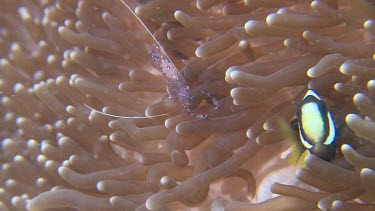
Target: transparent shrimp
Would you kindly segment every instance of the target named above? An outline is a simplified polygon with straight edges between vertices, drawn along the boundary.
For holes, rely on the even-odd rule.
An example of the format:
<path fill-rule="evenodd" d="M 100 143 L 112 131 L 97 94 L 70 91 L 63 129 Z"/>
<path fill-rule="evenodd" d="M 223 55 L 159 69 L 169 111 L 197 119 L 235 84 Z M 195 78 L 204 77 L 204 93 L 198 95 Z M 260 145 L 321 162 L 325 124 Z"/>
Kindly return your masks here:
<path fill-rule="evenodd" d="M 120 0 L 130 11 L 138 20 L 143 26 L 156 43 L 151 51 L 152 58 L 154 61 L 156 66 L 158 66 L 161 68 L 160 72 L 164 75 L 169 82 L 167 87 L 170 98 L 176 99 L 187 111 L 191 116 L 198 118 L 208 118 L 208 114 L 196 114 L 191 111 L 190 108 L 193 102 L 197 100 L 197 99 L 193 94 L 182 75 L 180 73 L 170 58 L 161 45 L 151 32 L 143 22 L 138 16 L 129 6 L 124 0 Z M 220 106 L 218 101 L 215 96 L 204 90 L 200 91 L 211 99 L 215 106 L 215 110 L 218 110 Z"/>
<path fill-rule="evenodd" d="M 206 114 L 196 114 L 191 111 L 190 108 L 194 101 L 198 100 L 193 94 L 190 89 L 185 80 L 175 66 L 169 59 L 163 51 L 159 50 L 162 48 L 155 44 L 151 52 L 152 58 L 157 66 L 161 67 L 160 71 L 167 79 L 169 82 L 167 88 L 170 98 L 178 99 L 179 104 L 186 108 L 188 113 L 192 116 L 198 118 L 206 118 L 209 116 Z M 218 101 L 215 96 L 204 90 L 201 92 L 206 95 L 210 98 L 215 106 L 215 110 L 219 110 L 219 105 Z"/>
<path fill-rule="evenodd" d="M 155 43 L 150 53 L 154 62 L 156 67 L 159 68 L 160 66 L 160 71 L 166 78 L 168 82 L 167 90 L 170 98 L 175 99 L 179 102 L 180 105 L 184 107 L 191 116 L 204 119 L 208 118 L 209 114 L 196 114 L 191 111 L 190 108 L 197 99 L 193 94 L 190 88 L 187 83 L 174 64 L 168 55 L 161 46 L 157 39 L 153 35 L 151 32 L 143 22 L 138 16 L 129 6 L 124 0 L 120 0 L 138 20 L 153 39 Z M 201 92 L 211 99 L 215 107 L 215 110 L 218 110 L 220 106 L 218 101 L 215 96 L 204 90 L 201 90 Z M 92 110 L 105 115 L 118 118 L 149 118 L 147 117 L 132 117 L 120 116 L 106 113 L 98 111 L 92 108 L 85 104 L 85 106 Z M 163 116 L 171 113 L 158 115 L 156 116 Z"/>

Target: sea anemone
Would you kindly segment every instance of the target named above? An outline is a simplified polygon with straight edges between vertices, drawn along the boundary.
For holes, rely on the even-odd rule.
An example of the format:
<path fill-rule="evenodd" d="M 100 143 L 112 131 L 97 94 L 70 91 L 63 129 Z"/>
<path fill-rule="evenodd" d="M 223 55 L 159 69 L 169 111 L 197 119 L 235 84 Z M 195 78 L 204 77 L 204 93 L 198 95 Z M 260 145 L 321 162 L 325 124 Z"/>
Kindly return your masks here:
<path fill-rule="evenodd" d="M 355 209 L 370 210 L 374 208 L 375 192 L 375 79 L 375 40 L 375 6 L 369 1 L 362 0 L 278 1 L 227 1 L 207 0 L 187 1 L 180 0 L 126 1 L 142 20 L 144 26 L 120 0 L 103 1 L 91 0 L 27 1 L 4 1 L 0 10 L 0 59 L 1 123 L 1 170 L 0 209 L 5 210 L 208 210 L 267 210 L 276 208 L 286 210 L 304 210 L 325 209 L 342 210 Z M 290 123 L 307 88 L 316 90 L 326 102 L 335 119 L 339 133 L 337 140 L 338 152 L 334 161 L 328 163 L 313 155 L 307 155 L 303 168 L 288 163 L 285 155 L 288 148 L 280 122 Z M 146 29 L 153 34 L 176 66 L 194 96 L 191 110 L 195 113 L 208 115 L 207 119 L 193 118 L 180 103 L 170 97 L 166 87 L 169 81 L 164 78 L 150 54 L 156 43 Z M 150 117 L 146 118 L 113 118 L 96 112 L 88 107 L 107 113 L 130 117 Z M 215 110 L 213 99 L 203 93 L 208 92 L 218 100 L 220 108 Z"/>

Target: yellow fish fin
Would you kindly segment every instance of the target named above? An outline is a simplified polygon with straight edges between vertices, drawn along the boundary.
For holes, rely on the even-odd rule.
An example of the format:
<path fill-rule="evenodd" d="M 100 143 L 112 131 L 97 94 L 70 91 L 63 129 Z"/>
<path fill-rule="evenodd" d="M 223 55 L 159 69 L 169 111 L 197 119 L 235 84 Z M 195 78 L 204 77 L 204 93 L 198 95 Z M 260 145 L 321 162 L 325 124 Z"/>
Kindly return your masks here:
<path fill-rule="evenodd" d="M 287 147 L 289 147 L 291 152 L 287 155 L 287 160 L 290 164 L 298 166 L 304 166 L 304 157 L 309 154 L 309 153 L 300 141 L 299 138 L 298 129 L 298 125 L 294 125 L 292 124 L 297 124 L 297 122 L 293 122 L 290 124 L 280 117 L 278 120 L 279 128 L 284 139 L 284 143 L 285 143 Z M 293 127 L 294 129 L 291 128 Z"/>

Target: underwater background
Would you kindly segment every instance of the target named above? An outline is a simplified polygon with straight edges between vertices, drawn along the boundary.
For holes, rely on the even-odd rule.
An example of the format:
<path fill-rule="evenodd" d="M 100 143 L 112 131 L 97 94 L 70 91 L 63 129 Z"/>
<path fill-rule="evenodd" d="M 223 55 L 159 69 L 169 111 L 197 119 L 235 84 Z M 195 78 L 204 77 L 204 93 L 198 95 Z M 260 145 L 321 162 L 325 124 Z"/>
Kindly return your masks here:
<path fill-rule="evenodd" d="M 0 10 L 0 137 L 0 210 L 319 210 L 374 210 L 375 196 L 375 1 L 357 0 L 266 0 L 262 1 L 246 0 L 151 0 L 125 1 L 113 0 L 2 0 Z M 328 162 L 302 148 L 292 163 L 296 146 L 301 146 L 298 133 L 291 125 L 308 89 L 314 90 L 324 102 L 334 120 L 336 132 L 333 160 Z M 155 54 L 162 59 L 160 65 L 151 54 L 155 46 L 162 49 Z M 168 70 L 177 80 L 166 77 L 163 70 Z M 115 118 L 98 112 L 123 116 L 131 118 Z M 131 13 L 126 4 L 137 14 Z"/>

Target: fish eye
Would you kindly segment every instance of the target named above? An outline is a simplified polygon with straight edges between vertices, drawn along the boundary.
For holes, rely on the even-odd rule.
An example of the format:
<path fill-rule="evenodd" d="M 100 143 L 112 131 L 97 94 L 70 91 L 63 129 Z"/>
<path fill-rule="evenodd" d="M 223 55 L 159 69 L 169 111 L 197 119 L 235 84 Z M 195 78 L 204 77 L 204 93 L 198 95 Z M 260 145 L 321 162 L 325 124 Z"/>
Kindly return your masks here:
<path fill-rule="evenodd" d="M 298 128 L 298 120 L 297 119 L 293 119 L 290 123 L 290 127 L 295 131 L 296 131 L 300 130 Z"/>

